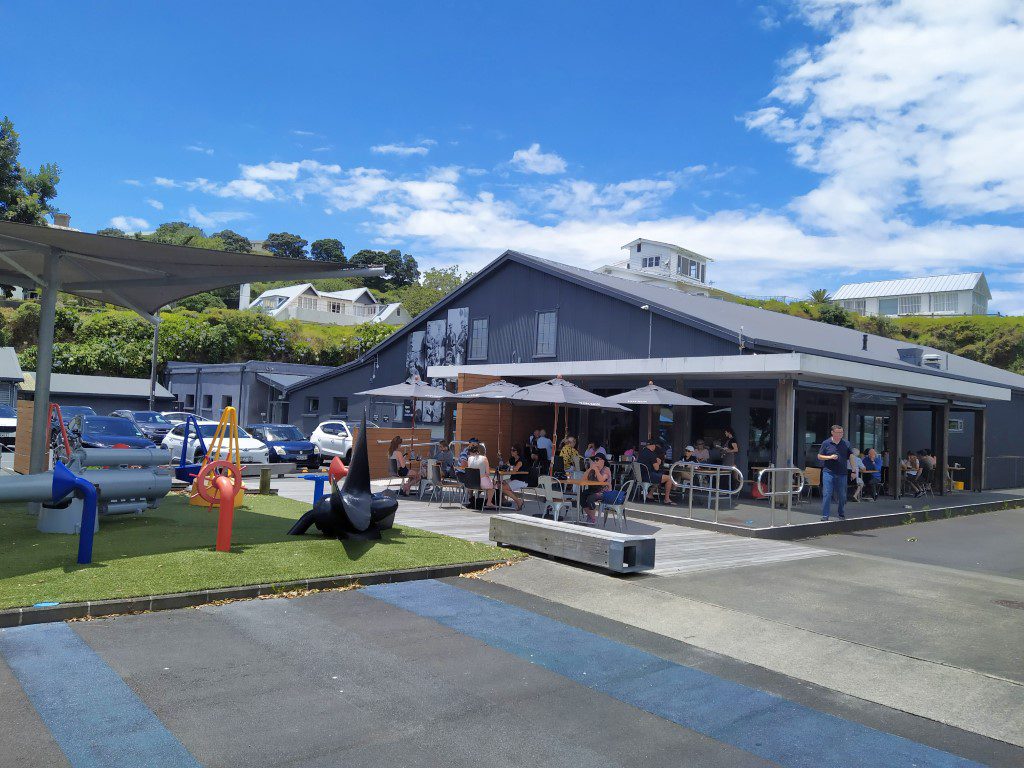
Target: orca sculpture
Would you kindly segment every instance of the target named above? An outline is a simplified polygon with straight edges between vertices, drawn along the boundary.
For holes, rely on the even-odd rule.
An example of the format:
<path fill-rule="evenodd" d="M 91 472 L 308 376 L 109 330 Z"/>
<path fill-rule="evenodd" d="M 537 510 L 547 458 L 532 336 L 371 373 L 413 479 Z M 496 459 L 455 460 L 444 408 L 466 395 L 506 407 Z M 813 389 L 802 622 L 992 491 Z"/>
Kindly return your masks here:
<path fill-rule="evenodd" d="M 288 533 L 294 535 L 302 535 L 313 525 L 325 536 L 339 539 L 370 540 L 380 539 L 382 530 L 391 529 L 398 504 L 398 500 L 386 494 L 375 494 L 371 492 L 367 442 L 366 416 L 364 412 L 358 441 L 341 488 L 339 489 L 336 478 L 331 480 L 331 494 L 322 498 L 292 526 Z"/>

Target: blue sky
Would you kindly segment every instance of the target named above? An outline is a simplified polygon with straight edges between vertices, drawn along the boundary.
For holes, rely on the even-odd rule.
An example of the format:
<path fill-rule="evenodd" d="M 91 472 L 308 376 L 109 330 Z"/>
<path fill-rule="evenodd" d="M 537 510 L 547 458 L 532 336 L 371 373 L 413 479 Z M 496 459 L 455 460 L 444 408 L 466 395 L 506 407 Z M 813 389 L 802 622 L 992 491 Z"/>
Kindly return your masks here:
<path fill-rule="evenodd" d="M 745 293 L 801 296 L 811 288 L 864 279 L 985 269 L 1002 311 L 1024 312 L 1019 296 L 1024 258 L 1024 142 L 1024 11 L 1020 0 L 978 0 L 967 5 L 943 0 L 721 0 L 717 2 L 403 3 L 80 3 L 51 6 L 0 1 L 7 61 L 25 62 L 16 80 L 7 79 L 0 103 L 23 136 L 23 162 L 57 161 L 64 170 L 58 203 L 84 231 L 115 224 L 142 231 L 168 220 L 187 219 L 211 231 L 228 226 L 256 240 L 282 229 L 308 238 L 339 237 L 351 254 L 362 248 L 403 248 L 427 266 L 457 264 L 474 270 L 508 247 L 593 267 L 619 258 L 619 246 L 638 236 L 674 242 L 713 257 L 716 286 Z"/>

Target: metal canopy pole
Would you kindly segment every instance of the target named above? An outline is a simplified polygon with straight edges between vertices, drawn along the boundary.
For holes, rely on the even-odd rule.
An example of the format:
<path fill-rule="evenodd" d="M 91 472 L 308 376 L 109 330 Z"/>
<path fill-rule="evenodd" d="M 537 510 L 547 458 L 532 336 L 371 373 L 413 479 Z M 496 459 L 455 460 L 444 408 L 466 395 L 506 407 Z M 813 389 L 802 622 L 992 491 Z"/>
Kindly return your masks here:
<path fill-rule="evenodd" d="M 48 447 L 46 441 L 50 392 L 56 305 L 59 286 L 61 252 L 53 250 L 44 255 L 44 271 L 43 278 L 45 285 L 41 287 L 39 332 L 38 339 L 31 447 L 29 469 L 32 474 L 46 471 Z"/>
<path fill-rule="evenodd" d="M 157 372 L 158 343 L 159 335 L 159 321 L 154 324 L 152 347 L 148 408 L 151 411 L 155 410 L 155 392 Z M 241 401 L 238 406 L 241 408 Z"/>

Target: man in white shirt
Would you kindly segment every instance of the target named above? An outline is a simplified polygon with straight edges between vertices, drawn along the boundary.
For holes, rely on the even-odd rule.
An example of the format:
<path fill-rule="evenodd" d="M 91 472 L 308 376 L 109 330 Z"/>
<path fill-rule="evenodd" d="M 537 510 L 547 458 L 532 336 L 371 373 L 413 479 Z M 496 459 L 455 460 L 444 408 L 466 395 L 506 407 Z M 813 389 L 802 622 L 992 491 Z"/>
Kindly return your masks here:
<path fill-rule="evenodd" d="M 553 457 L 553 444 L 550 438 L 548 438 L 545 430 L 541 429 L 538 437 L 536 441 L 536 448 L 540 451 L 545 451 L 547 461 L 551 461 Z"/>

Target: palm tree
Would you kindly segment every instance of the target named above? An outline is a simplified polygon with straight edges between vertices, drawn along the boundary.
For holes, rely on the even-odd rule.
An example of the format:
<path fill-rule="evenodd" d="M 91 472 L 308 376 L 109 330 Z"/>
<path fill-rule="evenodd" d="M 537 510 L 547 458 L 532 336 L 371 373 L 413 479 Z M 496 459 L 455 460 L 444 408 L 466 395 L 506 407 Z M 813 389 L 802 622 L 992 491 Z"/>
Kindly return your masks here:
<path fill-rule="evenodd" d="M 810 301 L 815 304 L 822 304 L 830 301 L 832 297 L 827 289 L 821 288 L 810 291 L 809 295 Z"/>

